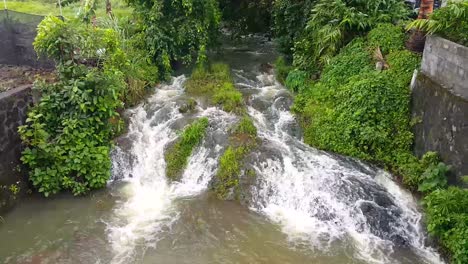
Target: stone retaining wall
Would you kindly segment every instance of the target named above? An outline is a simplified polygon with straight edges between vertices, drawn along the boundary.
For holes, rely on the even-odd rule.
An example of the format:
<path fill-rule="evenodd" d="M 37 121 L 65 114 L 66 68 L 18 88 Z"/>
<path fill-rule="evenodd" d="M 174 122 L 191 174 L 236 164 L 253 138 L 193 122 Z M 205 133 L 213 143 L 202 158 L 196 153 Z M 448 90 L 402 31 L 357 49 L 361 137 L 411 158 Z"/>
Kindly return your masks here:
<path fill-rule="evenodd" d="M 421 72 L 444 87 L 449 90 L 455 95 L 463 98 L 468 99 L 468 48 L 461 45 L 439 37 L 432 36 L 428 36 L 426 41 L 421 68 Z"/>
<path fill-rule="evenodd" d="M 4 92 L 0 94 L 0 213 L 13 205 L 17 197 L 26 190 L 27 185 L 27 181 L 22 173 L 18 169 L 20 164 L 21 148 L 21 140 L 17 131 L 19 125 L 24 124 L 26 117 L 28 108 L 32 105 L 33 99 L 31 85 L 27 85 Z"/>
<path fill-rule="evenodd" d="M 453 173 L 458 177 L 468 175 L 468 48 L 438 37 L 427 37 L 420 73 L 419 73 L 412 87 L 412 111 L 413 117 L 420 121 L 414 128 L 415 138 L 415 154 L 421 156 L 428 151 L 437 151 L 445 163 L 452 166 Z"/>

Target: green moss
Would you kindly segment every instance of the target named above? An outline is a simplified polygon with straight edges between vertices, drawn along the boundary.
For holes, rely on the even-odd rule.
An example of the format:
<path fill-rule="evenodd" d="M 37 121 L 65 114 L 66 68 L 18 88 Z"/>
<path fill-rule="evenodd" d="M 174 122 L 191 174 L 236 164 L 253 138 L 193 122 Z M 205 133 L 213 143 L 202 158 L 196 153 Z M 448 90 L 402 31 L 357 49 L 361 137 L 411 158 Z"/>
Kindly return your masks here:
<path fill-rule="evenodd" d="M 220 63 L 216 63 L 206 67 L 198 67 L 193 71 L 190 79 L 185 84 L 186 92 L 192 95 L 199 96 L 207 96 L 214 105 L 220 105 L 226 111 L 239 113 L 243 111 L 243 107 L 244 105 L 242 95 L 234 86 L 232 79 L 230 75 L 230 70 L 228 65 Z"/>
<path fill-rule="evenodd" d="M 230 129 L 231 134 L 230 137 L 230 145 L 226 150 L 220 159 L 220 163 L 218 171 L 216 175 L 215 192 L 220 199 L 224 199 L 228 198 L 231 189 L 236 189 L 239 183 L 239 179 L 241 176 L 241 170 L 244 165 L 243 160 L 256 144 L 257 130 L 249 116 L 245 114 L 237 124 Z M 245 174 L 251 176 L 252 171 L 246 170 Z"/>
<path fill-rule="evenodd" d="M 241 119 L 232 130 L 235 135 L 245 134 L 253 138 L 255 138 L 257 135 L 257 129 L 253 123 L 252 119 L 247 115 L 245 113 Z"/>
<path fill-rule="evenodd" d="M 187 166 L 188 160 L 194 148 L 200 143 L 203 138 L 205 134 L 206 129 L 208 126 L 208 118 L 201 118 L 185 128 L 176 143 L 166 151 L 165 155 L 166 165 L 166 173 L 167 177 L 173 180 L 177 180 L 177 179 L 185 168 Z"/>

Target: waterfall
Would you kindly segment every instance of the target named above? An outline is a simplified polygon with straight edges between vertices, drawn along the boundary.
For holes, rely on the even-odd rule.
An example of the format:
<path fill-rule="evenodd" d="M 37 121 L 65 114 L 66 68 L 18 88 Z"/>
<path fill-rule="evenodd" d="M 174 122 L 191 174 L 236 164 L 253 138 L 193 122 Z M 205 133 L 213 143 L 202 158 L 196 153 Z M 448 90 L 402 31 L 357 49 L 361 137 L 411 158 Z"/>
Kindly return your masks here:
<path fill-rule="evenodd" d="M 196 195 L 205 190 L 217 166 L 217 158 L 220 154 L 221 147 L 211 140 L 206 140 L 199 148 L 195 150 L 180 181 L 171 183 L 165 176 L 165 170 L 164 149 L 167 144 L 176 139 L 178 131 L 173 127 L 188 121 L 178 110 L 177 102 L 183 95 L 183 84 L 186 79 L 183 75 L 173 79 L 171 84 L 158 87 L 154 96 L 149 99 L 147 105 L 143 104 L 130 111 L 131 121 L 126 139 L 131 141 L 131 146 L 128 150 L 116 149 L 113 154 L 113 178 L 121 182 L 118 192 L 121 201 L 117 207 L 111 220 L 107 221 L 108 237 L 114 251 L 113 263 L 129 263 L 139 254 L 144 254 L 144 252 L 137 252 L 136 247 L 144 243 L 144 248 L 155 247 L 161 233 L 170 228 L 178 218 L 178 212 L 174 201 L 180 198 Z M 236 117 L 213 107 L 200 110 L 198 117 L 208 117 L 215 126 L 210 126 L 207 138 L 226 130 Z"/>

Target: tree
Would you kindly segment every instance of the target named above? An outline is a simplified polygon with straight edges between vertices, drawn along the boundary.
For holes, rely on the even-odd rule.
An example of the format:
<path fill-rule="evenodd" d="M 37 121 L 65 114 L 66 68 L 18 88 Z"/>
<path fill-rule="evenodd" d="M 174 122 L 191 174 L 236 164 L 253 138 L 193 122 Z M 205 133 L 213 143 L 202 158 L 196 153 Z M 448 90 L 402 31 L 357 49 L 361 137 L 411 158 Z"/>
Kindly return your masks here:
<path fill-rule="evenodd" d="M 424 50 L 424 46 L 426 37 L 424 32 L 418 29 L 415 29 L 408 40 L 407 44 L 407 48 L 415 52 L 421 52 Z M 416 19 L 427 19 L 429 15 L 433 12 L 434 0 L 421 0 L 420 9 L 419 7 L 418 18 Z"/>

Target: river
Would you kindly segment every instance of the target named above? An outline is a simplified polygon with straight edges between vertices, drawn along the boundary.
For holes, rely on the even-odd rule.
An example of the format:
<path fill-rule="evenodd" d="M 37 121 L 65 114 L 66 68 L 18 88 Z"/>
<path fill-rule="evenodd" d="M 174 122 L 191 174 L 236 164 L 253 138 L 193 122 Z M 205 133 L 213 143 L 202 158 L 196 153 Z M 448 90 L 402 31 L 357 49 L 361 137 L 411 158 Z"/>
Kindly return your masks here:
<path fill-rule="evenodd" d="M 237 87 L 244 95 L 248 111 L 258 129 L 259 145 L 247 158 L 249 168 L 255 171 L 256 177 L 240 181 L 243 189 L 242 203 L 235 201 L 219 201 L 209 190 L 211 181 L 216 172 L 218 159 L 226 147 L 228 139 L 227 130 L 240 118 L 217 108 L 206 106 L 201 101 L 195 114 L 182 114 L 177 109 L 187 98 L 183 86 L 186 76 L 181 74 L 155 89 L 155 93 L 143 103 L 125 113 L 130 121 L 128 132 L 120 138 L 112 154 L 113 172 L 107 188 L 84 197 L 74 197 L 64 194 L 48 199 L 33 194 L 0 220 L 0 262 L 6 263 L 282 263 L 443 263 L 438 254 L 430 245 L 423 227 L 422 218 L 416 199 L 392 181 L 390 174 L 356 160 L 313 149 L 301 142 L 301 130 L 289 110 L 293 99 L 292 95 L 276 81 L 273 73 L 261 66 L 273 61 L 276 56 L 272 42 L 259 37 L 238 41 L 235 46 L 227 43 L 212 58 L 229 64 Z M 206 137 L 190 158 L 189 164 L 179 182 L 171 182 L 165 178 L 164 148 L 177 138 L 178 131 L 195 119 L 203 116 L 208 118 L 210 123 Z"/>

